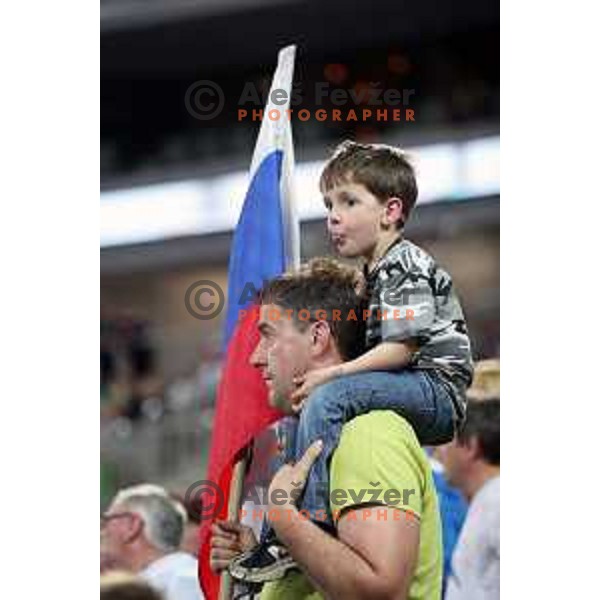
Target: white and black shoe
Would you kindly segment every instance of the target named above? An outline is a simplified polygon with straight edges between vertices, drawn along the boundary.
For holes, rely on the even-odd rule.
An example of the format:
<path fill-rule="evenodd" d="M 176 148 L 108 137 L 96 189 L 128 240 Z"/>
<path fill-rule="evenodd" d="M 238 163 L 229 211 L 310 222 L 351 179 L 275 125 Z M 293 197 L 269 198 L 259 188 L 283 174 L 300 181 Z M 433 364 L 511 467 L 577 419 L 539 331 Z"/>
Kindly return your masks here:
<path fill-rule="evenodd" d="M 282 578 L 289 570 L 298 568 L 296 563 L 287 550 L 275 537 L 260 543 L 253 549 L 240 555 L 231 562 L 228 569 L 233 578 L 242 581 L 252 583 L 262 583 Z"/>

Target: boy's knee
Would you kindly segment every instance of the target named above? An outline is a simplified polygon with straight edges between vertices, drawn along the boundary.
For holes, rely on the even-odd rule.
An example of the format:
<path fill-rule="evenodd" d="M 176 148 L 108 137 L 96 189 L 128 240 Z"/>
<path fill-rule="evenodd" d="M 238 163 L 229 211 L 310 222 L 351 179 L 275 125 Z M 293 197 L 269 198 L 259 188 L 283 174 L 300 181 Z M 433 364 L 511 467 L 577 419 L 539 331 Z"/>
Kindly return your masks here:
<path fill-rule="evenodd" d="M 322 395 L 328 397 L 337 398 L 341 395 L 345 393 L 348 388 L 348 384 L 347 383 L 348 377 L 338 377 L 329 381 L 316 388 L 316 391 L 320 391 Z"/>
<path fill-rule="evenodd" d="M 335 421 L 339 420 L 339 411 L 342 410 L 343 396 L 340 386 L 336 385 L 335 380 L 324 384 L 316 388 L 310 395 L 304 405 L 300 415 L 299 428 L 300 436 L 305 439 L 320 435 L 323 430 L 324 425 L 328 423 L 333 419 Z"/>
<path fill-rule="evenodd" d="M 313 391 L 305 401 L 300 416 L 300 426 L 320 419 L 322 415 L 326 413 L 328 396 L 321 393 L 321 388 L 324 386 L 321 386 L 314 391 Z"/>
<path fill-rule="evenodd" d="M 308 398 L 304 410 L 308 410 L 310 414 L 315 415 L 327 413 L 330 408 L 334 407 L 340 402 L 340 398 L 342 394 L 342 388 L 337 380 L 333 380 L 325 383 L 315 388 Z"/>

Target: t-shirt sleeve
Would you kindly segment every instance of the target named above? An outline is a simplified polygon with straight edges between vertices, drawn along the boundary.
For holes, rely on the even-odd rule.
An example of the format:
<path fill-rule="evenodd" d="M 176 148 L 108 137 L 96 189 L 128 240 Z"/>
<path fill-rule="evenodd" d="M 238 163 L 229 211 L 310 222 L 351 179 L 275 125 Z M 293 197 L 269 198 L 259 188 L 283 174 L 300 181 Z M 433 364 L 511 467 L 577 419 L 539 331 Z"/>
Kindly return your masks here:
<path fill-rule="evenodd" d="M 393 266 L 380 273 L 380 286 L 379 301 L 382 316 L 381 325 L 381 331 L 382 341 L 401 342 L 411 339 L 416 339 L 424 342 L 430 337 L 435 315 L 435 300 L 433 291 L 426 277 L 418 271 L 405 272 L 402 268 Z"/>
<path fill-rule="evenodd" d="M 499 492 L 495 495 L 490 493 L 490 496 L 485 504 L 483 513 L 484 519 L 484 529 L 486 536 L 487 551 L 491 557 L 499 559 L 500 553 L 500 517 Z"/>
<path fill-rule="evenodd" d="M 413 513 L 420 518 L 423 509 L 425 478 L 423 452 L 412 429 L 404 419 L 389 411 L 374 411 L 349 422 L 344 426 L 340 442 L 332 458 L 330 472 L 330 508 L 333 515 L 338 516 L 346 509 L 367 504 L 377 504 L 396 508 Z"/>

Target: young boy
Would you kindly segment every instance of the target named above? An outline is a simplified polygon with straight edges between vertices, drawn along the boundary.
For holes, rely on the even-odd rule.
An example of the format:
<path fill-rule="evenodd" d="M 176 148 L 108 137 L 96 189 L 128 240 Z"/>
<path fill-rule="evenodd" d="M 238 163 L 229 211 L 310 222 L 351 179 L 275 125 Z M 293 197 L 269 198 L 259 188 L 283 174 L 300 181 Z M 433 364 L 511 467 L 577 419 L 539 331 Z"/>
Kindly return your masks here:
<path fill-rule="evenodd" d="M 339 146 L 324 168 L 320 184 L 328 214 L 327 227 L 337 253 L 343 258 L 363 258 L 368 306 L 362 316 L 366 321 L 366 351 L 356 359 L 328 368 L 312 371 L 296 381 L 298 388 L 293 396 L 300 413 L 294 444 L 294 458 L 299 459 L 314 440 L 323 439 L 324 447 L 309 476 L 300 506 L 318 523 L 332 529 L 333 523 L 329 503 L 328 462 L 339 441 L 343 425 L 354 417 L 372 410 L 394 410 L 410 422 L 422 444 L 435 445 L 449 442 L 466 416 L 466 390 L 471 382 L 473 369 L 468 335 L 462 311 L 454 292 L 451 278 L 427 253 L 404 238 L 402 232 L 417 198 L 417 186 L 413 168 L 402 151 L 389 146 L 346 142 Z M 280 576 L 294 564 L 278 547 L 273 535 L 267 535 L 264 542 L 254 551 L 234 561 L 230 569 L 234 577 L 252 582 L 260 582 Z"/>

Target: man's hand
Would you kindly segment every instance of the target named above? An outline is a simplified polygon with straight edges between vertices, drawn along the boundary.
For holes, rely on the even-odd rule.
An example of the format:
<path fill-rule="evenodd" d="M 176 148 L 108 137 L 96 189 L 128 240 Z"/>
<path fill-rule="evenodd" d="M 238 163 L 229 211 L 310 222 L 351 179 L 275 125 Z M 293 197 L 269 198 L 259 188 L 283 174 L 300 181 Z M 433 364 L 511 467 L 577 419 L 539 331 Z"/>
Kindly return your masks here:
<path fill-rule="evenodd" d="M 295 465 L 287 464 L 283 465 L 274 476 L 269 487 L 268 493 L 269 503 L 269 512 L 274 511 L 280 511 L 295 505 L 295 501 L 302 491 L 306 483 L 310 469 L 322 450 L 323 444 L 321 440 L 317 440 L 310 446 L 300 460 Z M 273 493 L 283 491 L 284 493 L 285 503 L 272 504 Z"/>
<path fill-rule="evenodd" d="M 258 543 L 251 528 L 232 521 L 219 521 L 212 525 L 210 545 L 211 549 L 210 554 L 210 565 L 212 570 L 218 573 L 226 569 L 232 559 L 240 554 L 249 550 Z"/>
<path fill-rule="evenodd" d="M 335 366 L 316 369 L 309 371 L 303 375 L 298 376 L 294 378 L 294 383 L 298 388 L 291 394 L 291 400 L 293 404 L 292 408 L 296 413 L 300 412 L 306 400 L 315 388 L 339 376 L 340 376 L 340 365 L 333 365 Z"/>

